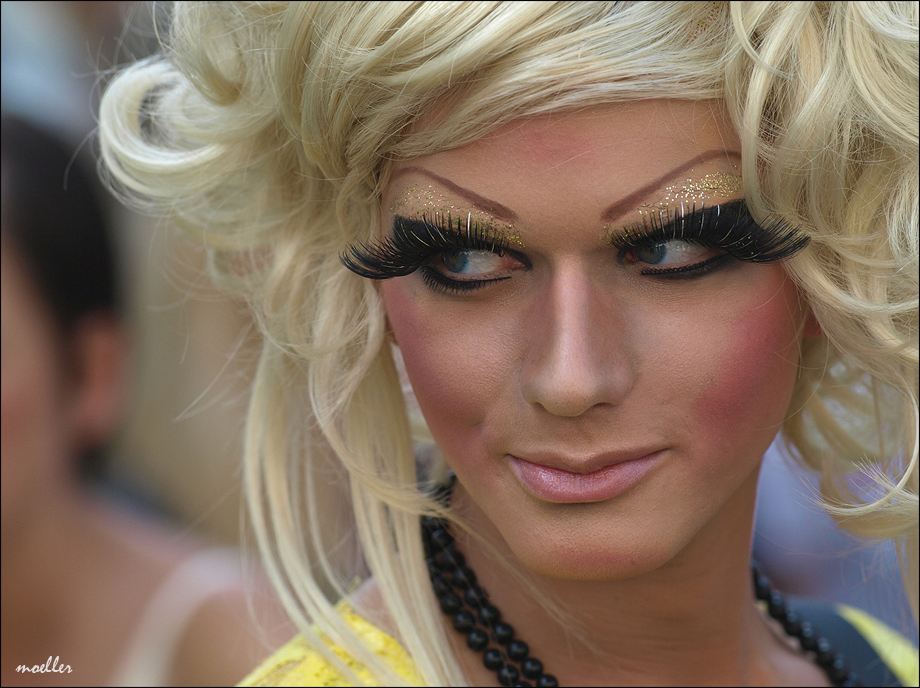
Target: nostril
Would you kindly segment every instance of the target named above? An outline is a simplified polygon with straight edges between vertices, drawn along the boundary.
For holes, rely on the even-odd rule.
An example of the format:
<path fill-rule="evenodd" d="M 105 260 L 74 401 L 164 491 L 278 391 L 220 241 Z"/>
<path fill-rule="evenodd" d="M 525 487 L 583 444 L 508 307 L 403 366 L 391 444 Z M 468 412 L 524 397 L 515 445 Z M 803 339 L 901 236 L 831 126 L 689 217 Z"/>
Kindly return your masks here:
<path fill-rule="evenodd" d="M 590 359 L 550 355 L 546 358 L 530 360 L 522 377 L 521 393 L 527 404 L 539 406 L 555 416 L 570 417 L 578 416 L 597 406 L 608 405 L 620 405 L 633 387 L 633 374 L 625 360 L 615 364 L 604 360 L 601 355 Z"/>

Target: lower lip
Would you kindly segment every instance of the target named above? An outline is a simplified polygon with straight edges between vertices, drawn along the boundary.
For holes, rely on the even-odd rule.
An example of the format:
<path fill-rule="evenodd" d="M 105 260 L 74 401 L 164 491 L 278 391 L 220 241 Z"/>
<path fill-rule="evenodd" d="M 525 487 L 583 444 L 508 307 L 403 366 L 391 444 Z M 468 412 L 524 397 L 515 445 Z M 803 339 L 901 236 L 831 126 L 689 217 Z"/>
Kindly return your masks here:
<path fill-rule="evenodd" d="M 655 452 L 639 459 L 619 463 L 585 474 L 574 473 L 537 464 L 509 455 L 511 466 L 520 481 L 532 495 L 544 501 L 556 503 L 588 503 L 602 501 L 616 497 L 626 492 L 641 480 L 655 464 L 661 452 Z"/>

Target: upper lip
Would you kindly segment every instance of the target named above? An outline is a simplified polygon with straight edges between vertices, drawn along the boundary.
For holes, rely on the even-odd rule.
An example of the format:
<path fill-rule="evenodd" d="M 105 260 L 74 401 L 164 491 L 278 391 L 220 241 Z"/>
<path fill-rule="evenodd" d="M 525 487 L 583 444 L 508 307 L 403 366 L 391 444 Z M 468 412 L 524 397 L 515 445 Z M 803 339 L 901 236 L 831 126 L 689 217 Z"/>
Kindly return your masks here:
<path fill-rule="evenodd" d="M 510 454 L 516 458 L 545 467 L 577 474 L 588 474 L 616 464 L 643 458 L 662 450 L 662 447 L 652 448 L 651 447 L 632 450 L 617 450 L 581 457 L 564 458 L 557 453 L 542 452 L 538 451 L 522 454 Z"/>

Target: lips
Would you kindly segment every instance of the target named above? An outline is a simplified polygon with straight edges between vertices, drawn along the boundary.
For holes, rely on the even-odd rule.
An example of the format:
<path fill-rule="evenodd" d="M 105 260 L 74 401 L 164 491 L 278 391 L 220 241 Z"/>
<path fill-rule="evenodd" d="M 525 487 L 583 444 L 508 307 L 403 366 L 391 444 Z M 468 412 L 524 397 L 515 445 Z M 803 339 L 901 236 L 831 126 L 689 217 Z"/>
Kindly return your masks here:
<path fill-rule="evenodd" d="M 510 466 L 525 489 L 540 500 L 556 503 L 590 503 L 614 498 L 626 492 L 639 482 L 659 461 L 665 450 L 642 451 L 625 454 L 610 454 L 598 456 L 586 461 L 572 462 L 550 457 L 530 457 L 526 459 L 508 454 Z"/>

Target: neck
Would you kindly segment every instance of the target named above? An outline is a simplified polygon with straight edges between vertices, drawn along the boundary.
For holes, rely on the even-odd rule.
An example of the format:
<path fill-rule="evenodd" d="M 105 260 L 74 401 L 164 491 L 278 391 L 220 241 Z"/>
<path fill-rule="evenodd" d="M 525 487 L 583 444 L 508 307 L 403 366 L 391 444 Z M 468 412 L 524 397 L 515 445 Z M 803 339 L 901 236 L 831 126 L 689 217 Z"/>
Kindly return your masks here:
<path fill-rule="evenodd" d="M 568 614 L 568 623 L 534 602 L 533 592 L 520 583 L 476 540 L 457 532 L 458 545 L 504 618 L 544 664 L 546 672 L 556 675 L 562 685 L 759 685 L 776 680 L 771 675 L 772 656 L 783 649 L 765 625 L 755 606 L 749 566 L 751 529 L 756 481 L 756 474 L 728 505 L 673 558 L 647 573 L 622 580 L 559 580 L 527 572 L 525 576 L 541 595 Z M 477 519 L 476 508 L 459 488 L 454 498 L 501 557 L 515 564 L 513 553 L 487 518 Z M 464 647 L 456 654 L 477 673 L 482 669 L 478 656 Z M 464 639 L 452 632 L 460 646 Z"/>

